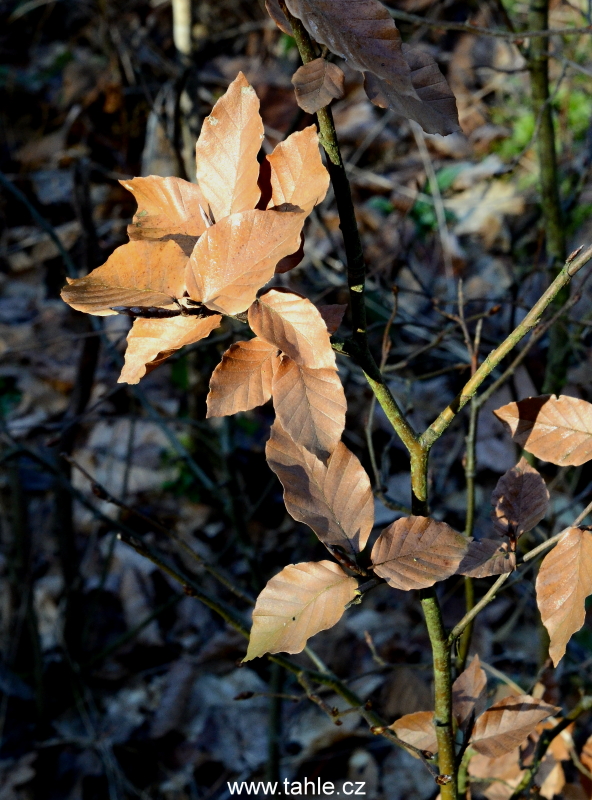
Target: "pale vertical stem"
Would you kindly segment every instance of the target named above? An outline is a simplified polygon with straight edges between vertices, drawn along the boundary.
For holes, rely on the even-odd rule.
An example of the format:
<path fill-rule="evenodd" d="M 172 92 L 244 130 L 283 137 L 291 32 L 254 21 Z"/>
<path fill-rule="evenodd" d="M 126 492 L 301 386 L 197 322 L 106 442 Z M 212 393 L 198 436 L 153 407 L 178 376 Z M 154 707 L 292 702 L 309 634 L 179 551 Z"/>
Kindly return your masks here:
<path fill-rule="evenodd" d="M 191 32 L 192 19 L 191 16 L 191 0 L 172 0 L 173 28 L 173 38 L 175 46 L 182 59 L 190 56 L 192 47 Z"/>

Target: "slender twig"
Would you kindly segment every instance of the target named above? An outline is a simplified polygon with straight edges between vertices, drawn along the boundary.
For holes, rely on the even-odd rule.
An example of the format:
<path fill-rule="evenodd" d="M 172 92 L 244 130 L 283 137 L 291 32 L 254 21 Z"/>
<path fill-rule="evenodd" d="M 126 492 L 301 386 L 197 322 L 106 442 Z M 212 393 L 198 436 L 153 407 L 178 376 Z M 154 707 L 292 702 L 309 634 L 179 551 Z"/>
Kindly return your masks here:
<path fill-rule="evenodd" d="M 481 600 L 476 603 L 471 610 L 467 612 L 464 616 L 451 631 L 448 637 L 448 641 L 451 646 L 464 630 L 472 621 L 484 607 L 488 605 L 495 597 L 498 591 L 508 578 L 510 577 L 511 573 L 507 573 L 499 576 L 498 578 Z"/>

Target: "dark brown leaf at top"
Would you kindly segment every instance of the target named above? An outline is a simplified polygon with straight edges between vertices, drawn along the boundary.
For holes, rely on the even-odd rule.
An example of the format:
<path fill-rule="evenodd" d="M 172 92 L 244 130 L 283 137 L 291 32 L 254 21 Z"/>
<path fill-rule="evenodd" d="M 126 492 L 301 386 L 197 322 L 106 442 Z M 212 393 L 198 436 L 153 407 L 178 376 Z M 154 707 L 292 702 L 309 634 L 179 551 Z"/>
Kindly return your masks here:
<path fill-rule="evenodd" d="M 460 130 L 456 100 L 452 91 L 436 62 L 430 54 L 418 48 L 403 44 L 403 54 L 409 66 L 412 84 L 417 96 L 401 95 L 391 81 L 382 79 L 368 71 L 365 76 L 365 90 L 370 100 L 381 108 L 389 107 L 403 117 L 416 121 L 426 133 L 446 135 Z"/>
<path fill-rule="evenodd" d="M 327 327 L 329 334 L 334 334 L 340 326 L 348 306 L 344 304 L 329 304 L 318 306 L 318 309 Z"/>
<path fill-rule="evenodd" d="M 516 553 L 510 550 L 508 542 L 502 542 L 498 539 L 488 538 L 476 541 L 470 541 L 468 551 L 459 565 L 458 574 L 464 575 L 475 578 L 481 578 L 512 572 L 516 567 Z"/>
<path fill-rule="evenodd" d="M 123 186 L 135 196 L 138 206 L 131 225 L 128 226 L 128 233 L 131 239 L 159 239 L 165 236 L 182 235 L 198 238 L 205 230 L 205 224 L 199 208 L 207 210 L 207 203 L 200 189 L 197 185 L 176 177 L 167 177 L 149 176 L 119 181 Z"/>
<path fill-rule="evenodd" d="M 477 719 L 470 742 L 472 747 L 483 755 L 494 758 L 499 757 L 521 745 L 524 741 L 535 729 L 537 725 L 549 716 L 555 715 L 560 709 L 528 695 L 521 695 L 507 697 L 494 704 Z"/>
<path fill-rule="evenodd" d="M 268 12 L 271 17 L 280 29 L 283 32 L 291 36 L 293 35 L 291 26 L 279 4 L 278 0 L 265 0 L 265 5 Z"/>
<path fill-rule="evenodd" d="M 491 501 L 493 506 L 492 517 L 497 532 L 503 535 L 513 535 L 517 537 L 530 530 L 545 516 L 549 502 L 549 493 L 545 483 L 539 472 L 522 457 L 517 465 L 509 470 L 500 478 L 492 495 Z"/>
<path fill-rule="evenodd" d="M 382 532 L 372 549 L 372 562 L 375 573 L 386 580 L 394 588 L 406 590 L 426 588 L 455 574 L 467 550 L 467 539 L 445 523 L 427 517 L 411 516 L 396 521 Z"/>
<path fill-rule="evenodd" d="M 479 656 L 476 655 L 468 668 L 463 671 L 455 681 L 452 688 L 453 698 L 453 714 L 459 727 L 464 730 L 469 723 L 481 714 L 485 706 L 487 677 L 481 666 Z"/>
<path fill-rule="evenodd" d="M 318 42 L 325 45 L 334 53 L 346 59 L 352 68 L 361 71 L 370 70 L 382 79 L 389 80 L 399 93 L 416 96 L 411 81 L 409 67 L 402 53 L 400 33 L 385 7 L 377 0 L 287 0 L 286 4 L 291 13 L 300 19 L 311 36 Z"/>
<path fill-rule="evenodd" d="M 515 403 L 510 403 L 494 411 L 495 415 L 509 426 L 514 441 L 523 447 L 528 452 L 541 459 L 560 466 L 579 466 L 592 459 L 592 405 L 584 400 L 567 396 L 544 395 L 525 399 Z"/>
<path fill-rule="evenodd" d="M 343 71 L 336 65 L 320 57 L 298 68 L 292 77 L 297 103 L 307 113 L 314 114 L 321 108 L 327 105 L 334 99 L 341 99 L 344 94 L 344 83 L 345 77 Z"/>

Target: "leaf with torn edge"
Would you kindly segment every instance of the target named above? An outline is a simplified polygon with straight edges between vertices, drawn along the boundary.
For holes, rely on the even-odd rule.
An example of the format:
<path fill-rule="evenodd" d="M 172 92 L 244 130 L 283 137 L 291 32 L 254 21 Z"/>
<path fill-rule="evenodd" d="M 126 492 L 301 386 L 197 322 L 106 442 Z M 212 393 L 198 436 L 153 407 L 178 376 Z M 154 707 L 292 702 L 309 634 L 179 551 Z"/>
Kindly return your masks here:
<path fill-rule="evenodd" d="M 226 217 L 208 229 L 199 239 L 187 264 L 186 273 L 186 285 L 191 299 L 202 303 L 212 310 L 231 315 L 246 311 L 255 299 L 257 291 L 272 278 L 277 262 L 286 255 L 297 250 L 304 217 L 303 212 L 250 210 Z"/>
<path fill-rule="evenodd" d="M 415 120 L 426 133 L 446 135 L 460 130 L 456 100 L 454 95 L 434 58 L 428 53 L 418 48 L 403 44 L 403 55 L 409 66 L 412 84 L 417 96 L 401 95 L 389 79 L 383 79 L 368 71 L 365 76 L 365 90 L 372 103 L 383 108 L 388 107 L 405 118 Z"/>
<path fill-rule="evenodd" d="M 458 574 L 476 578 L 482 578 L 512 572 L 516 567 L 516 553 L 510 550 L 508 542 L 502 542 L 498 539 L 487 538 L 469 542 L 468 549 L 458 568 Z"/>
<path fill-rule="evenodd" d="M 344 83 L 345 77 L 343 71 L 336 65 L 323 58 L 319 57 L 300 67 L 294 74 L 291 79 L 294 86 L 297 104 L 306 112 L 312 115 L 335 99 L 341 99 L 344 95 Z"/>
<path fill-rule="evenodd" d="M 318 306 L 318 310 L 324 320 L 330 335 L 334 334 L 340 326 L 348 306 L 344 304 L 329 304 Z"/>
<path fill-rule="evenodd" d="M 201 318 L 180 316 L 170 319 L 136 319 L 128 335 L 124 365 L 118 383 L 137 384 L 141 378 L 159 365 L 177 350 L 186 345 L 192 344 L 206 337 L 221 324 L 221 315 L 212 315 Z"/>
<path fill-rule="evenodd" d="M 221 361 L 212 373 L 209 393 L 207 397 L 207 417 L 219 417 L 234 414 L 241 411 L 247 411 L 263 404 L 271 398 L 272 378 L 279 363 L 279 354 L 277 348 L 256 337 L 248 341 L 240 341 L 233 344 L 224 354 Z"/>
<path fill-rule="evenodd" d="M 434 721 L 434 712 L 430 711 L 421 711 L 402 716 L 388 727 L 396 733 L 399 739 L 413 746 L 418 749 L 434 754 L 438 752 L 438 746 Z"/>
<path fill-rule="evenodd" d="M 62 289 L 61 296 L 64 301 L 77 310 L 99 316 L 106 316 L 118 313 L 110 309 L 119 306 L 132 307 L 136 306 L 145 307 L 176 308 L 174 300 L 183 296 L 184 288 L 184 269 L 188 258 L 175 241 L 132 241 L 117 248 L 105 263 L 84 277 L 77 279 L 68 279 L 68 285 Z"/>
<path fill-rule="evenodd" d="M 284 488 L 284 500 L 288 511 L 293 518 L 310 526 L 325 546 L 337 545 L 353 556 L 365 547 L 374 523 L 374 502 L 369 478 L 356 456 L 340 441 L 326 465 L 303 447 L 295 443 L 276 419 L 271 430 L 271 436 L 266 446 L 266 456 L 269 466 L 278 477 Z"/>
<path fill-rule="evenodd" d="M 510 535 L 518 538 L 524 533 L 533 529 L 545 516 L 548 506 L 550 497 L 545 483 L 539 472 L 522 457 L 517 465 L 506 472 L 499 480 L 492 494 L 491 501 L 493 506 L 492 517 L 497 532 L 503 535 Z"/>
<path fill-rule="evenodd" d="M 342 385 L 337 370 L 329 368 L 325 369 L 311 369 L 298 364 L 289 357 L 284 355 L 273 377 L 272 393 L 275 411 L 282 426 L 293 440 L 315 454 L 319 459 L 326 461 L 339 442 L 344 429 L 347 404 Z"/>
<path fill-rule="evenodd" d="M 300 653 L 304 648 L 309 638 L 321 631 L 333 627 L 343 615 L 346 606 L 355 596 L 357 581 L 346 574 L 338 564 L 330 561 L 290 564 L 269 581 L 258 597 L 253 613 L 253 620 L 248 649 L 244 661 L 248 661 L 268 653 Z"/>
<path fill-rule="evenodd" d="M 462 672 L 455 681 L 452 688 L 453 704 L 453 714 L 460 729 L 464 730 L 470 722 L 480 715 L 485 708 L 487 677 L 481 666 L 479 656 L 476 655 L 467 669 Z"/>
<path fill-rule="evenodd" d="M 269 203 L 270 208 L 287 203 L 300 207 L 308 215 L 316 205 L 324 199 L 329 185 L 329 174 L 321 160 L 316 126 L 312 125 L 303 130 L 293 133 L 286 139 L 278 144 L 267 158 L 270 169 L 270 178 L 272 193 Z"/>
<path fill-rule="evenodd" d="M 411 83 L 410 70 L 401 50 L 401 36 L 386 8 L 377 0 L 287 0 L 286 4 L 290 12 L 300 19 L 311 36 L 318 42 L 325 45 L 334 53 L 345 59 L 351 68 L 361 71 L 369 70 L 381 78 L 390 80 L 400 94 L 416 95 Z"/>
<path fill-rule="evenodd" d="M 479 753 L 491 758 L 497 758 L 511 751 L 523 743 L 528 736 L 542 720 L 559 712 L 559 708 L 527 695 L 505 697 L 493 705 L 477 719 L 470 742 L 471 746 Z"/>
<path fill-rule="evenodd" d="M 592 592 L 592 532 L 572 527 L 567 529 L 557 544 L 543 560 L 536 581 L 536 592 L 537 602 L 543 623 L 549 632 L 550 642 L 549 652 L 555 667 L 563 656 L 571 636 L 583 626 L 585 619 L 585 600 Z"/>
<path fill-rule="evenodd" d="M 403 590 L 426 588 L 455 574 L 467 550 L 467 539 L 445 523 L 424 516 L 410 516 L 396 521 L 381 533 L 372 550 L 372 567 L 375 573 L 385 579 L 390 586 Z"/>
<path fill-rule="evenodd" d="M 205 231 L 206 227 L 200 209 L 207 210 L 207 203 L 200 189 L 197 185 L 176 177 L 167 177 L 149 176 L 120 181 L 121 185 L 133 194 L 138 204 L 138 208 L 128 229 L 128 233 L 131 239 L 160 239 L 166 236 L 170 237 L 179 235 L 197 238 Z"/>
<path fill-rule="evenodd" d="M 495 415 L 510 428 L 514 441 L 536 457 L 560 466 L 579 466 L 592 459 L 592 404 L 580 399 L 567 396 L 544 395 L 510 403 L 494 411 Z"/>
<path fill-rule="evenodd" d="M 264 135 L 263 125 L 259 112 L 259 99 L 241 71 L 223 96 L 218 100 L 209 116 L 205 118 L 196 147 L 197 178 L 199 186 L 205 197 L 216 223 L 231 214 L 254 209 L 259 199 L 260 191 L 258 186 L 259 164 L 257 158 Z"/>
<path fill-rule="evenodd" d="M 248 316 L 250 327 L 258 336 L 279 349 L 300 365 L 316 369 L 325 368 L 335 368 L 335 356 L 332 350 L 328 331 L 321 315 L 314 305 L 307 299 L 294 293 L 272 289 L 263 294 L 249 309 Z"/>

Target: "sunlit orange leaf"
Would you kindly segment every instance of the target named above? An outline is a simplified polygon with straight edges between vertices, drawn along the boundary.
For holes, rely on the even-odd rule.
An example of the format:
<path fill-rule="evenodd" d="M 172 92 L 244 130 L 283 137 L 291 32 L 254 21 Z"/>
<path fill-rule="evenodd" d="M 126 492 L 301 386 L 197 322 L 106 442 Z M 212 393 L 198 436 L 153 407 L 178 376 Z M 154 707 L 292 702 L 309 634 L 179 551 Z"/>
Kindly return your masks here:
<path fill-rule="evenodd" d="M 302 21 L 305 27 L 315 40 L 325 45 L 334 53 L 346 59 L 351 68 L 361 71 L 369 70 L 382 78 L 390 80 L 400 93 L 414 95 L 409 68 L 401 50 L 401 36 L 388 12 L 378 0 L 287 0 L 286 4 L 291 13 Z"/>
<path fill-rule="evenodd" d="M 251 210 L 226 217 L 211 227 L 201 236 L 187 264 L 186 275 L 186 285 L 191 299 L 201 302 L 210 309 L 232 315 L 245 311 L 254 301 L 258 290 L 272 278 L 278 260 L 298 249 L 300 234 L 304 219 L 304 213 Z"/>
<path fill-rule="evenodd" d="M 410 68 L 410 78 L 417 95 L 402 95 L 389 78 L 383 79 L 369 71 L 365 76 L 365 89 L 370 101 L 381 107 L 389 107 L 402 116 L 417 121 L 426 133 L 446 135 L 460 130 L 455 97 L 434 58 L 422 49 L 403 44 L 403 55 Z"/>
<path fill-rule="evenodd" d="M 263 124 L 259 112 L 259 99 L 241 71 L 236 79 L 231 83 L 226 93 L 218 100 L 209 116 L 205 118 L 196 146 L 197 180 L 217 223 L 230 214 L 254 209 L 259 199 L 260 193 L 257 183 L 259 172 L 258 155 L 264 134 Z"/>
<path fill-rule="evenodd" d="M 165 236 L 182 235 L 192 237 L 198 237 L 205 231 L 205 225 L 199 208 L 207 209 L 207 202 L 198 186 L 176 177 L 165 177 L 150 176 L 119 181 L 123 186 L 135 196 L 138 206 L 131 225 L 127 228 L 131 239 L 159 239 Z"/>
<path fill-rule="evenodd" d="M 452 688 L 453 700 L 453 714 L 459 727 L 464 730 L 467 725 L 483 711 L 486 699 L 486 688 L 487 680 L 486 675 L 480 664 L 479 656 L 475 655 L 469 667 L 462 672 L 455 681 Z"/>
<path fill-rule="evenodd" d="M 584 744 L 580 756 L 580 761 L 588 771 L 592 772 L 592 734 Z M 580 777 L 581 784 L 586 792 L 586 798 L 592 798 L 592 780 L 586 776 L 581 774 Z"/>
<path fill-rule="evenodd" d="M 188 258 L 175 241 L 132 241 L 115 249 L 106 263 L 81 279 L 69 279 L 61 294 L 63 300 L 74 308 L 94 315 L 103 316 L 115 314 L 110 308 L 117 306 L 164 307 L 175 308 L 174 299 L 183 297 L 184 287 L 184 268 Z"/>
<path fill-rule="evenodd" d="M 279 206 L 286 202 L 302 208 L 307 214 L 325 197 L 329 184 L 329 175 L 321 160 L 316 126 L 312 125 L 303 130 L 294 133 L 277 145 L 271 154 L 267 157 L 271 170 L 270 178 L 272 190 L 270 206 Z"/>
<path fill-rule="evenodd" d="M 235 342 L 224 354 L 221 361 L 212 374 L 210 381 L 210 389 L 207 399 L 207 417 L 225 416 L 252 409 L 265 403 L 271 398 L 272 376 L 279 362 L 278 349 L 255 337 L 248 341 Z"/>
<path fill-rule="evenodd" d="M 329 334 L 334 334 L 340 326 L 344 315 L 348 305 L 342 304 L 330 304 L 318 306 L 318 309 L 327 327 Z"/>
<path fill-rule="evenodd" d="M 344 94 L 344 73 L 339 67 L 324 58 L 320 57 L 298 68 L 292 77 L 297 103 L 303 110 L 311 114 L 315 113 L 321 108 L 327 105 L 334 99 L 341 99 Z"/>
<path fill-rule="evenodd" d="M 526 399 L 515 403 L 510 403 L 494 411 L 497 417 L 508 425 L 515 442 L 540 459 L 562 466 L 579 466 L 592 458 L 592 405 L 586 401 L 568 396 L 545 395 Z"/>
<path fill-rule="evenodd" d="M 369 478 L 356 456 L 340 441 L 326 465 L 303 447 L 295 443 L 276 420 L 266 447 L 266 455 L 269 466 L 276 473 L 284 488 L 284 499 L 288 512 L 296 519 L 310 526 L 324 544 L 340 546 L 352 556 L 364 548 L 373 526 L 374 518 L 374 503 Z"/>
<path fill-rule="evenodd" d="M 125 362 L 118 383 L 137 384 L 141 378 L 161 363 L 175 351 L 186 345 L 194 343 L 208 336 L 220 324 L 221 318 L 218 314 L 201 318 L 180 316 L 169 319 L 136 319 L 127 337 L 128 344 L 125 356 Z"/>
<path fill-rule="evenodd" d="M 309 300 L 291 292 L 271 289 L 260 297 L 249 309 L 248 315 L 251 328 L 258 336 L 279 349 L 300 365 L 312 368 L 335 368 L 335 356 L 331 347 L 328 330 L 319 312 Z"/>
<path fill-rule="evenodd" d="M 532 530 L 539 521 L 545 516 L 549 502 L 549 493 L 545 483 L 538 471 L 522 457 L 517 465 L 509 470 L 500 478 L 492 495 L 491 501 L 493 506 L 492 517 L 497 532 L 503 535 L 511 535 L 517 538 L 525 532 Z"/>
<path fill-rule="evenodd" d="M 434 712 L 430 711 L 421 711 L 402 716 L 391 725 L 389 726 L 397 735 L 400 739 L 423 751 L 427 751 L 433 754 L 437 753 L 438 747 L 434 722 Z"/>
<path fill-rule="evenodd" d="M 467 550 L 467 539 L 445 523 L 424 516 L 410 516 L 396 521 L 382 532 L 374 545 L 372 552 L 372 563 L 375 573 L 386 580 L 394 588 L 405 590 L 425 588 L 454 574 Z"/>
<path fill-rule="evenodd" d="M 508 800 L 525 773 L 520 767 L 520 752 L 517 747 L 511 751 L 497 758 L 492 758 L 479 754 L 474 755 L 470 760 L 468 770 L 471 777 L 476 784 L 482 778 L 484 780 L 483 787 L 479 786 L 479 791 L 489 800 Z"/>
<path fill-rule="evenodd" d="M 345 426 L 345 416 L 347 404 L 342 385 L 336 369 L 311 369 L 298 364 L 287 356 L 283 356 L 280 364 L 273 378 L 273 399 L 275 411 L 282 426 L 295 442 L 303 446 L 322 460 L 326 460 L 338 444 Z"/>
<path fill-rule="evenodd" d="M 354 599 L 357 581 L 346 574 L 338 564 L 330 561 L 321 561 L 289 565 L 269 581 L 258 597 L 253 614 L 253 622 L 247 654 L 244 661 L 248 661 L 268 653 L 300 653 L 304 648 L 309 638 L 320 631 L 333 627 L 343 615 L 346 604 Z"/>
<path fill-rule="evenodd" d="M 508 542 L 502 542 L 498 539 L 486 539 L 471 541 L 468 546 L 468 551 L 459 565 L 458 574 L 476 578 L 480 578 L 512 572 L 516 566 L 516 554 L 510 550 Z"/>
<path fill-rule="evenodd" d="M 550 639 L 549 653 L 555 666 L 561 660 L 572 635 L 581 628 L 585 620 L 585 600 L 592 592 L 592 532 L 572 527 L 567 530 L 557 544 L 543 560 L 536 581 L 536 590 L 537 602 L 542 620 L 549 633 Z"/>
<path fill-rule="evenodd" d="M 478 718 L 475 724 L 470 744 L 478 752 L 490 758 L 497 758 L 511 751 L 523 742 L 542 720 L 557 713 L 560 709 L 528 695 L 506 697 L 493 705 Z"/>

